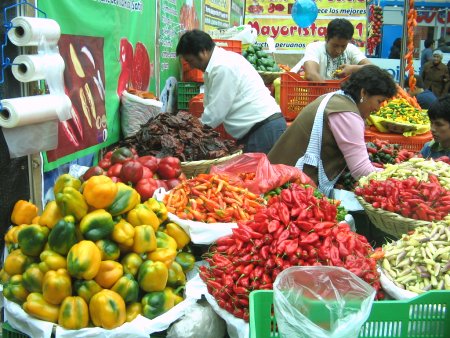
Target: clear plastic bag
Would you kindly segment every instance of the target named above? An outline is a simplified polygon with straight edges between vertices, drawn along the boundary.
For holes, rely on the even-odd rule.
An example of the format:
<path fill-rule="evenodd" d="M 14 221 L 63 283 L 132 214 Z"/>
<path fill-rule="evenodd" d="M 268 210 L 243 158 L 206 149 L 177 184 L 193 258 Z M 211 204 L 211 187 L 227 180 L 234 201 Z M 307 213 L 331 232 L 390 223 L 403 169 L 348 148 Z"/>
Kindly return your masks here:
<path fill-rule="evenodd" d="M 357 338 L 362 326 L 369 316 L 375 295 L 375 289 L 354 274 L 347 270 L 339 267 L 319 266 L 307 267 L 295 266 L 282 271 L 274 282 L 274 309 L 280 337 L 299 338 Z"/>
<path fill-rule="evenodd" d="M 315 183 L 304 173 L 300 169 L 282 164 L 271 164 L 265 153 L 245 153 L 221 164 L 212 166 L 210 172 L 212 174 L 228 174 L 232 180 L 238 182 L 250 191 L 257 194 L 263 194 L 288 182 L 293 182 L 301 184 L 308 184 L 315 187 Z M 255 172 L 255 179 L 243 181 L 239 178 L 239 174 Z"/>

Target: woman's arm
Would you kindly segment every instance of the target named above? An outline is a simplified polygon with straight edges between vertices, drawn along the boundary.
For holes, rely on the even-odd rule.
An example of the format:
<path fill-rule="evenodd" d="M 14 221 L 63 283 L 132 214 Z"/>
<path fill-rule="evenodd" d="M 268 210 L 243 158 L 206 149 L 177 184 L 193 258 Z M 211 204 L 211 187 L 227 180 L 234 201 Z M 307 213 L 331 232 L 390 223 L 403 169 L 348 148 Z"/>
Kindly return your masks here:
<path fill-rule="evenodd" d="M 328 118 L 331 130 L 340 150 L 343 154 L 351 174 L 356 179 L 367 175 L 372 172 L 382 170 L 375 167 L 370 162 L 364 138 L 364 121 L 358 114 L 351 112 L 341 112 L 339 113 L 330 114 Z"/>

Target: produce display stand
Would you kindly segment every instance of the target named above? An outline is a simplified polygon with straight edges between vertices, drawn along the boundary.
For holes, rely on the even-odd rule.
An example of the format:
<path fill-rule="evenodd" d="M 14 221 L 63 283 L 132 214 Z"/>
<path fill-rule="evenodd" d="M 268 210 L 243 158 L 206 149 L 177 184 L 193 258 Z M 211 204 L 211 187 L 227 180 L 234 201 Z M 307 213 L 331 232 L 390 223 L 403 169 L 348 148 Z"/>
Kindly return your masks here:
<path fill-rule="evenodd" d="M 365 130 L 365 142 L 372 142 L 376 139 L 387 141 L 392 144 L 399 144 L 403 148 L 411 151 L 418 152 L 420 151 L 425 143 L 433 139 L 433 137 L 430 131 L 421 135 L 406 137 L 401 134 L 388 133 L 384 133 L 380 132 L 374 127 L 370 127 Z"/>
<path fill-rule="evenodd" d="M 430 291 L 428 292 L 409 300 L 392 300 L 378 301 L 374 302 L 368 319 L 361 329 L 359 337 L 363 338 L 387 338 L 392 337 L 403 338 L 418 337 L 441 338 L 450 337 L 450 291 Z M 276 324 L 276 319 L 273 313 L 273 291 L 269 290 L 261 290 L 250 293 L 250 338 L 274 338 L 279 337 Z"/>
<path fill-rule="evenodd" d="M 281 73 L 280 98 L 280 106 L 283 114 L 288 121 L 293 121 L 303 108 L 320 96 L 327 93 L 335 91 L 339 89 L 343 80 L 310 81 L 306 80 L 296 73 L 288 72 Z"/>

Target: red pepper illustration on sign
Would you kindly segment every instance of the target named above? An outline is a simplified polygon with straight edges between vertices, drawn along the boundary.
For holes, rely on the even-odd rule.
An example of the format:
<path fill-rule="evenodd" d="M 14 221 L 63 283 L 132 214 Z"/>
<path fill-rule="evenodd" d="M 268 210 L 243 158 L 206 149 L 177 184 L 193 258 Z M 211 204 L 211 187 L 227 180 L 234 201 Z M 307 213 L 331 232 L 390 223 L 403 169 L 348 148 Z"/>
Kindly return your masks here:
<path fill-rule="evenodd" d="M 132 45 L 126 38 L 122 38 L 120 42 L 120 57 L 121 71 L 118 82 L 117 94 L 121 96 L 122 92 L 128 88 L 132 88 L 136 90 L 147 91 L 150 83 L 150 79 L 153 73 L 153 65 L 151 62 L 147 49 L 143 43 L 137 41 L 134 51 Z"/>

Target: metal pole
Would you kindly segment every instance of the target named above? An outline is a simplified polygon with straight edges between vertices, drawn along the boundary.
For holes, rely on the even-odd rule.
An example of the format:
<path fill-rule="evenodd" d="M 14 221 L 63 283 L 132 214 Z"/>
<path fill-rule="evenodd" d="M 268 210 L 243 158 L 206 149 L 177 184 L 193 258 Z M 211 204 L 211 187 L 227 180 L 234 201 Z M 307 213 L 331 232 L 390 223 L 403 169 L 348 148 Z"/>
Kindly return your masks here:
<path fill-rule="evenodd" d="M 401 46 L 400 61 L 400 65 L 399 84 L 402 88 L 404 87 L 405 69 L 407 60 L 403 57 L 406 53 L 407 41 L 407 26 L 408 20 L 409 4 L 409 0 L 404 0 L 403 13 L 403 24 Z"/>

